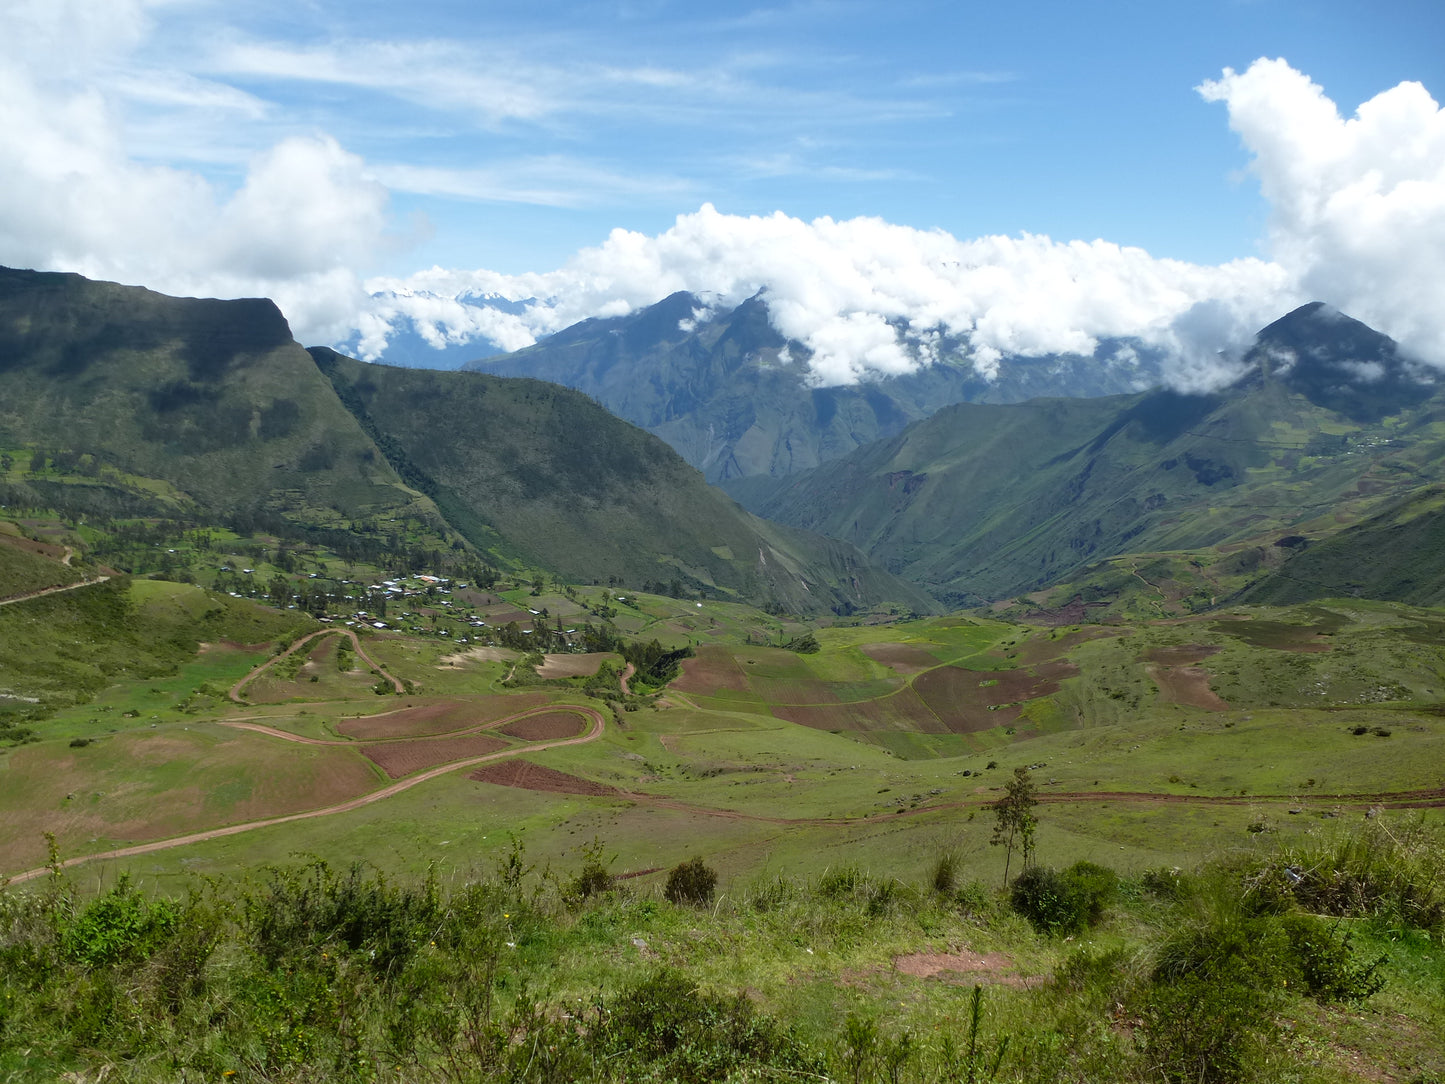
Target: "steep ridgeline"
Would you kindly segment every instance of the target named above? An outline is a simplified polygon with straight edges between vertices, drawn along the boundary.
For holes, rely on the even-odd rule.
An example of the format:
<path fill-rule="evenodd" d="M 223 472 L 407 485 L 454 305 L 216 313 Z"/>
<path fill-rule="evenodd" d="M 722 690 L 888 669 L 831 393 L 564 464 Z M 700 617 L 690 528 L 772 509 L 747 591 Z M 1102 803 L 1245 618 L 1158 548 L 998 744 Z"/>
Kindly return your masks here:
<path fill-rule="evenodd" d="M 318 350 L 319 363 L 292 339 L 284 318 L 271 301 L 181 299 L 75 276 L 0 269 L 0 452 L 30 457 L 30 465 L 65 463 L 65 470 L 25 470 L 18 499 L 47 504 L 74 515 L 149 516 L 227 523 L 289 537 L 341 540 L 364 522 L 366 531 L 420 530 L 425 546 L 472 545 L 500 560 L 521 558 L 566 576 L 713 587 L 724 596 L 811 613 L 891 602 L 916 611 L 933 608 L 925 594 L 874 569 L 851 546 L 757 520 L 710 487 L 659 440 L 610 416 L 580 394 L 536 382 L 372 367 Z"/>
<path fill-rule="evenodd" d="M 586 320 L 516 353 L 469 363 L 466 369 L 548 380 L 587 392 L 614 413 L 662 437 L 712 482 L 755 475 L 786 475 L 847 454 L 859 446 L 894 434 L 948 404 L 964 401 L 1015 402 L 1041 395 L 1096 396 L 1135 390 L 1156 382 L 1155 359 L 1145 351 L 1114 342 L 1103 344 L 1096 357 L 1004 358 L 996 380 L 984 380 L 956 347 L 945 342 L 941 361 L 910 374 L 850 386 L 814 387 L 807 382 L 807 348 L 784 339 L 770 324 L 766 301 L 759 295 L 726 312 L 709 313 L 691 293 L 677 293 L 657 304 L 624 317 Z"/>
<path fill-rule="evenodd" d="M 503 544 L 530 562 L 574 579 L 672 583 L 800 612 L 853 609 L 888 602 L 927 612 L 935 604 L 921 592 L 871 567 L 852 546 L 756 519 L 714 488 L 659 439 L 611 415 L 581 393 L 541 381 L 368 365 L 319 347 L 311 351 L 319 367 L 403 477 L 433 498 L 454 525 L 476 544 Z"/>
<path fill-rule="evenodd" d="M 354 517 L 412 513 L 436 518 L 429 502 L 404 485 L 340 403 L 269 299 L 224 301 L 173 298 L 140 288 L 88 280 L 76 275 L 0 269 L 0 448 L 31 448 L 83 458 L 90 474 L 62 487 L 39 480 L 27 483 L 52 503 L 97 513 L 168 515 L 189 512 L 227 521 L 249 517 L 276 529 L 342 528 Z M 161 480 L 170 487 L 144 484 L 136 479 Z"/>
<path fill-rule="evenodd" d="M 1311 304 L 1262 330 L 1249 357 L 1253 369 L 1236 385 L 1212 396 L 1164 391 L 1094 400 L 1042 400 L 1007 406 L 955 405 L 895 436 L 793 479 L 747 479 L 726 487 L 758 514 L 851 541 L 879 563 L 955 605 L 997 600 L 1058 582 L 1093 562 L 1115 554 L 1198 548 L 1294 535 L 1302 557 L 1318 542 L 1445 477 L 1445 407 L 1428 373 L 1401 360 L 1392 341 L 1326 307 Z M 1419 530 L 1420 548 L 1401 543 L 1401 561 L 1441 561 L 1428 552 L 1429 531 Z"/>

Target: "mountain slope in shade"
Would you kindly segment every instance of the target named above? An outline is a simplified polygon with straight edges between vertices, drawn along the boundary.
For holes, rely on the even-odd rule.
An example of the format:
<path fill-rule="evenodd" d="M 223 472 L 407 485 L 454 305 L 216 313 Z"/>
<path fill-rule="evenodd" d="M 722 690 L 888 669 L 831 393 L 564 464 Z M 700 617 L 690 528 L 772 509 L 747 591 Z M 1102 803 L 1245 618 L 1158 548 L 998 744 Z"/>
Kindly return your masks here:
<path fill-rule="evenodd" d="M 1044 400 L 1009 406 L 956 405 L 898 435 L 790 480 L 747 479 L 727 487 L 758 513 L 850 541 L 890 570 L 924 586 L 947 603 L 967 604 L 1008 597 L 1063 580 L 1090 563 L 1119 553 L 1198 549 L 1284 533 L 1325 536 L 1378 510 L 1384 501 L 1405 496 L 1445 474 L 1445 412 L 1433 386 L 1386 367 L 1394 345 L 1316 308 L 1298 313 L 1263 333 L 1253 359 L 1282 357 L 1282 340 L 1293 348 L 1289 366 L 1263 365 L 1224 393 L 1195 396 L 1164 392 L 1097 400 Z M 1322 326 L 1341 326 L 1369 352 L 1325 336 L 1312 348 L 1307 338 Z"/>
<path fill-rule="evenodd" d="M 0 269 L 0 443 L 90 454 L 127 473 L 170 482 L 212 516 L 256 515 L 304 526 L 339 526 L 354 516 L 413 512 L 435 516 L 425 499 L 402 483 L 337 399 L 272 302 L 262 299 L 227 301 L 173 298 L 140 288 L 87 280 L 79 276 Z"/>
<path fill-rule="evenodd" d="M 809 382 L 806 347 L 786 341 L 771 325 L 765 299 L 758 296 L 727 312 L 711 313 L 693 294 L 677 293 L 650 307 L 623 317 L 586 320 L 524 350 L 467 364 L 469 370 L 544 379 L 587 392 L 614 413 L 661 436 L 713 482 L 755 475 L 784 475 L 837 458 L 862 445 L 890 435 L 946 405 L 960 401 L 1013 402 L 1041 395 L 1094 396 L 1135 390 L 1155 382 L 1157 358 L 1119 342 L 1104 343 L 1095 357 L 1005 358 L 995 380 L 983 379 L 960 352 L 943 343 L 942 359 L 913 373 L 850 386 L 816 387 Z"/>
<path fill-rule="evenodd" d="M 807 614 L 893 602 L 905 609 L 931 610 L 927 595 L 872 568 L 851 546 L 756 520 L 705 482 L 660 440 L 605 413 L 579 393 L 538 382 L 369 366 L 321 350 L 314 357 L 293 341 L 285 321 L 272 302 L 181 299 L 75 276 L 0 269 L 0 450 L 29 448 L 72 457 L 94 473 L 94 484 L 66 485 L 62 495 L 72 512 L 220 520 L 293 537 L 351 530 L 361 520 L 369 531 L 422 531 L 429 546 L 470 543 L 485 553 L 526 560 L 570 577 L 711 587 L 725 596 Z"/>
<path fill-rule="evenodd" d="M 756 519 L 711 486 L 662 441 L 617 418 L 580 393 L 541 381 L 368 365 L 324 349 L 312 349 L 318 366 L 401 474 L 433 497 L 454 524 L 477 543 L 499 537 L 528 561 L 579 580 L 672 583 L 780 606 L 794 612 L 845 610 L 890 601 L 911 609 L 928 610 L 935 604 L 922 592 L 872 568 L 852 546 Z"/>
<path fill-rule="evenodd" d="M 1425 606 L 1445 606 L 1445 487 L 1431 486 L 1402 500 L 1362 522 L 1313 542 L 1302 540 L 1300 547 L 1278 570 L 1246 589 L 1235 601 L 1271 605 L 1284 605 L 1326 598 L 1362 597 Z"/>

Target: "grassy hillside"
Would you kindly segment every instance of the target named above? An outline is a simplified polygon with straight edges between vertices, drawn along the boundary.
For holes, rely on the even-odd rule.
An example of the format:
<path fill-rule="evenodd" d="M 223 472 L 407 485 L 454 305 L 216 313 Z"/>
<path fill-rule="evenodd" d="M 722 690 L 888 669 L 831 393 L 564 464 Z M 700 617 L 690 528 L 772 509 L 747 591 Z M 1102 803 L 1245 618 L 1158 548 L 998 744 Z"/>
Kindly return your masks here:
<path fill-rule="evenodd" d="M 125 489 L 112 475 L 117 472 L 167 481 L 182 494 L 180 507 L 202 508 L 209 516 L 258 518 L 301 528 L 345 526 L 354 518 L 424 512 L 425 499 L 403 486 L 294 341 L 280 312 L 267 300 L 217 301 L 172 298 L 149 291 L 65 275 L 0 270 L 0 447 L 39 449 L 31 468 L 41 482 L 52 461 L 90 476 L 94 484 L 66 494 L 82 504 L 88 496 L 101 508 L 108 490 Z"/>
<path fill-rule="evenodd" d="M 607 656 L 558 667 L 388 632 L 363 637 L 367 658 L 415 690 L 377 693 L 338 628 L 282 657 L 215 640 L 167 676 L 116 674 L 98 703 L 35 724 L 34 742 L 0 752 L 1 871 L 41 867 L 53 832 L 56 862 L 84 863 L 0 890 L 0 996 L 0 1069 L 18 1081 L 121 1072 L 131 1080 L 233 1079 L 692 1080 L 814 1077 L 864 1081 L 1276 1081 L 1322 1084 L 1439 1076 L 1445 855 L 1441 848 L 1442 620 L 1438 610 L 1338 601 L 1286 610 L 1250 608 L 1127 627 L 1036 628 L 966 617 L 817 629 L 815 653 L 779 646 L 802 638 L 755 615 L 771 644 L 712 638 L 663 695 L 623 693 Z M 214 601 L 200 590 L 155 582 L 130 588 L 128 612 L 157 638 L 207 619 Z M 1006 861 L 1017 875 L 1021 846 L 993 845 L 997 800 L 1020 778 L 1032 789 L 1031 874 L 1004 889 Z M 695 904 L 667 896 L 673 869 L 694 858 L 717 878 Z M 692 605 L 638 598 L 637 618 L 681 626 Z M 244 706 L 202 692 L 244 681 Z M 741 609 L 715 604 L 705 626 Z"/>
<path fill-rule="evenodd" d="M 1438 478 L 1445 439 L 1445 413 L 1433 399 L 1378 420 L 1357 421 L 1311 401 L 1284 382 L 1271 380 L 1216 396 L 1184 396 L 1162 391 L 1125 399 L 1045 401 L 1002 407 L 954 406 L 898 436 L 765 492 L 758 485 L 734 491 L 758 513 L 851 541 L 878 562 L 955 603 L 976 603 L 1030 592 L 1076 575 L 1084 566 L 1118 553 L 1200 549 L 1244 542 L 1269 544 L 1285 536 L 1323 537 Z"/>
<path fill-rule="evenodd" d="M 427 493 L 473 542 L 483 546 L 500 538 L 524 560 L 578 581 L 679 584 L 687 592 L 705 591 L 802 613 L 870 607 L 884 601 L 924 611 L 933 605 L 923 594 L 873 569 L 849 546 L 755 520 L 714 488 L 661 441 L 617 418 L 580 393 L 537 381 L 369 366 L 325 350 L 315 350 L 317 363 L 402 476 Z"/>
<path fill-rule="evenodd" d="M 1279 605 L 1330 597 L 1361 597 L 1403 601 L 1432 606 L 1445 605 L 1445 493 L 1436 485 L 1408 497 L 1360 523 L 1314 542 L 1302 538 L 1282 567 L 1250 586 L 1240 597 L 1241 601 Z"/>

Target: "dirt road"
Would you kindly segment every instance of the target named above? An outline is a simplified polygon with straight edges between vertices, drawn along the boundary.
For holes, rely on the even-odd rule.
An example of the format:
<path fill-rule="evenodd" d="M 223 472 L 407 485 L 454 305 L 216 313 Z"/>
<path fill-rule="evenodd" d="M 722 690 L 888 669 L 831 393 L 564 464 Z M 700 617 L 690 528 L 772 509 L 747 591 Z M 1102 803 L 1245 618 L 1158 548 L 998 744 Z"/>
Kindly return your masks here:
<path fill-rule="evenodd" d="M 350 638 L 355 652 L 369 667 L 382 675 L 393 687 L 396 693 L 402 693 L 404 689 L 403 683 L 371 658 L 362 647 L 354 630 L 347 628 L 327 628 L 300 638 L 284 651 L 258 666 L 234 685 L 229 692 L 230 699 L 237 703 L 243 703 L 242 690 L 250 683 L 275 664 L 294 653 L 309 642 L 328 635 L 343 635 Z"/>
<path fill-rule="evenodd" d="M 131 857 L 226 837 L 268 827 L 349 812 L 391 797 L 444 774 L 473 767 L 487 762 L 558 747 L 590 742 L 601 736 L 605 728 L 601 713 L 591 708 L 569 705 L 568 709 L 577 711 L 591 718 L 592 726 L 585 734 L 572 738 L 536 743 L 457 761 L 427 770 L 360 797 L 320 809 L 244 823 L 67 859 L 59 863 L 62 870 L 93 860 Z M 42 867 L 15 874 L 8 879 L 11 884 L 21 883 L 46 874 L 50 868 Z M 535 709 L 498 721 L 499 726 L 536 713 Z M 306 739 L 277 732 L 278 736 L 321 744 L 333 744 L 317 739 Z"/>

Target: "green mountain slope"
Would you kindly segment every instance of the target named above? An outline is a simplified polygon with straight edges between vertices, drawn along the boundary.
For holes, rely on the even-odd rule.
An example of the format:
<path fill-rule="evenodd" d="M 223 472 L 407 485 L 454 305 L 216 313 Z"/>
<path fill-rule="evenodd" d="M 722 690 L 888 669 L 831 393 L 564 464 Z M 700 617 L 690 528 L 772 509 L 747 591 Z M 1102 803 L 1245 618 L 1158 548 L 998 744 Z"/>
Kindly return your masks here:
<path fill-rule="evenodd" d="M 1291 556 L 1281 568 L 1244 590 L 1238 601 L 1281 605 L 1327 598 L 1361 597 L 1434 606 L 1445 605 L 1445 490 L 1434 485 L 1403 500 L 1363 522 L 1311 544 Z"/>
<path fill-rule="evenodd" d="M 368 365 L 324 349 L 312 350 L 318 366 L 402 476 L 431 496 L 460 530 L 478 545 L 499 539 L 525 560 L 577 580 L 676 583 L 689 590 L 704 588 L 802 613 L 870 606 L 885 600 L 926 611 L 933 603 L 921 592 L 871 568 L 853 547 L 755 519 L 714 488 L 660 440 L 613 416 L 582 394 L 538 381 Z"/>
<path fill-rule="evenodd" d="M 850 386 L 816 387 L 808 380 L 807 348 L 787 340 L 771 326 L 765 298 L 758 296 L 729 311 L 712 313 L 693 295 L 681 292 L 628 316 L 584 321 L 514 354 L 469 363 L 465 368 L 496 374 L 539 378 L 585 391 L 614 413 L 659 435 L 713 482 L 756 475 L 786 475 L 843 456 L 859 446 L 892 435 L 943 406 L 960 401 L 1014 402 L 1040 395 L 1094 396 L 1131 390 L 1151 382 L 1152 366 L 1136 352 L 1122 353 L 1115 342 L 1101 346 L 1098 357 L 1004 358 L 997 379 L 984 380 L 963 354 L 945 342 L 940 360 L 913 373 Z"/>
<path fill-rule="evenodd" d="M 116 472 L 172 483 L 172 511 L 190 504 L 210 516 L 273 519 L 278 528 L 342 527 L 354 517 L 414 513 L 436 517 L 423 497 L 403 485 L 292 338 L 283 316 L 269 300 L 222 301 L 172 298 L 142 289 L 86 280 L 78 276 L 0 269 L 0 448 L 30 446 L 85 457 L 95 476 L 96 503 L 119 484 L 107 477 Z"/>
<path fill-rule="evenodd" d="M 1445 440 L 1445 407 L 1395 354 L 1393 343 L 1333 311 L 1308 305 L 1261 332 L 1250 377 L 1217 396 L 1189 396 L 1166 392 L 1101 400 L 1044 400 L 1012 406 L 956 405 L 888 440 L 782 484 L 757 481 L 728 487 L 758 513 L 851 541 L 871 557 L 947 601 L 964 604 L 1007 597 L 1052 584 L 1112 554 L 1197 549 L 1286 534 L 1324 537 L 1441 477 Z"/>
<path fill-rule="evenodd" d="M 909 609 L 929 609 L 933 602 L 916 589 L 875 571 L 849 546 L 757 521 L 715 491 L 657 439 L 613 417 L 579 394 L 529 381 L 365 367 L 318 350 L 325 371 L 293 339 L 277 307 L 267 300 L 218 301 L 175 298 L 75 276 L 0 269 L 0 453 L 10 449 L 24 480 L 7 483 L 21 502 L 64 508 L 71 515 L 170 517 L 193 522 L 220 521 L 286 536 L 340 540 L 358 530 L 385 539 L 393 552 L 411 541 L 432 549 L 467 546 L 574 577 L 711 587 L 742 600 L 810 613 L 892 602 Z"/>

